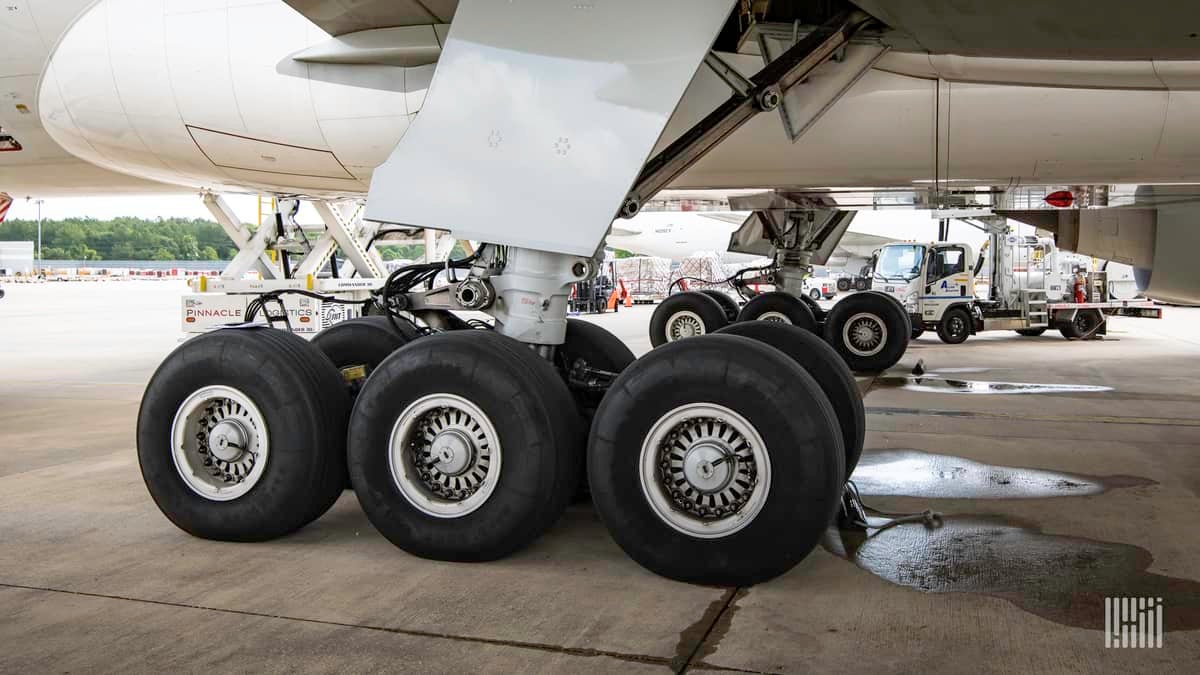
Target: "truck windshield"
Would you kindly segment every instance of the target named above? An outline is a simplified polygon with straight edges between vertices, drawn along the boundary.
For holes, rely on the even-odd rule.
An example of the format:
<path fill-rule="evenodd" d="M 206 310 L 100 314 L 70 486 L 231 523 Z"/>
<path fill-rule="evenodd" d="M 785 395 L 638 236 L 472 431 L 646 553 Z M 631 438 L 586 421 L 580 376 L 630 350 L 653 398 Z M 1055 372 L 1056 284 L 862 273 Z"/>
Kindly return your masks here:
<path fill-rule="evenodd" d="M 885 280 L 908 281 L 919 276 L 924 255 L 925 249 L 924 245 L 888 245 L 881 250 L 875 268 L 875 277 Z"/>

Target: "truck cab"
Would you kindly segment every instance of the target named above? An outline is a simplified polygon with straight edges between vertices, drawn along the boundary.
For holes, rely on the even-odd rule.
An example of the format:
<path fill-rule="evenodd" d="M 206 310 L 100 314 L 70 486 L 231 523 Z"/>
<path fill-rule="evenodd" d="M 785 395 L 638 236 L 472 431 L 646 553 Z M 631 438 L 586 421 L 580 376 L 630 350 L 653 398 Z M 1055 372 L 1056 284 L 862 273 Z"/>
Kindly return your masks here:
<path fill-rule="evenodd" d="M 952 309 L 955 320 L 953 328 L 954 337 L 974 332 L 977 313 L 974 308 L 975 296 L 975 263 L 972 248 L 965 243 L 934 243 L 898 242 L 881 247 L 876 255 L 876 261 L 871 287 L 894 297 L 904 305 L 913 325 L 913 338 L 919 335 L 927 328 L 937 328 Z"/>

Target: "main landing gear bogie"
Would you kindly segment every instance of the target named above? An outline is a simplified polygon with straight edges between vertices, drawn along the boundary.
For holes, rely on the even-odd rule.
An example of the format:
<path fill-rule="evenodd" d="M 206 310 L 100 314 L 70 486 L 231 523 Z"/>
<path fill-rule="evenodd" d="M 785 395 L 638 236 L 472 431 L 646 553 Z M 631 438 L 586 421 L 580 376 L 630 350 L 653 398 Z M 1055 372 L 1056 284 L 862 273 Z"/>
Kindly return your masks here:
<path fill-rule="evenodd" d="M 781 291 L 758 294 L 742 307 L 735 323 L 752 321 L 773 322 L 800 327 L 823 337 L 853 371 L 880 372 L 896 364 L 906 351 L 909 341 L 919 335 L 903 305 L 890 295 L 874 291 L 866 291 L 846 297 L 827 312 L 807 296 L 797 296 Z M 655 311 L 650 324 L 651 343 L 656 347 L 670 342 L 717 332 L 728 324 L 710 297 L 699 291 L 670 295 Z"/>
<path fill-rule="evenodd" d="M 758 583 L 784 573 L 810 552 L 834 516 L 848 472 L 858 460 L 865 428 L 857 387 L 847 367 L 815 333 L 783 322 L 752 321 L 725 327 L 725 313 L 714 298 L 698 292 L 705 331 L 693 339 L 674 341 L 638 360 L 614 335 L 594 324 L 566 318 L 561 345 L 530 345 L 492 330 L 447 329 L 402 331 L 387 317 L 365 317 L 328 330 L 312 342 L 270 327 L 222 329 L 186 342 L 168 357 L 148 385 L 138 424 L 138 457 L 152 497 L 172 522 L 196 536 L 233 541 L 260 541 L 291 533 L 326 512 L 349 481 L 369 521 L 387 540 L 415 556 L 448 561 L 489 561 L 506 556 L 530 544 L 552 526 L 579 492 L 585 471 L 593 502 L 614 539 L 637 563 L 675 580 L 729 586 Z"/>

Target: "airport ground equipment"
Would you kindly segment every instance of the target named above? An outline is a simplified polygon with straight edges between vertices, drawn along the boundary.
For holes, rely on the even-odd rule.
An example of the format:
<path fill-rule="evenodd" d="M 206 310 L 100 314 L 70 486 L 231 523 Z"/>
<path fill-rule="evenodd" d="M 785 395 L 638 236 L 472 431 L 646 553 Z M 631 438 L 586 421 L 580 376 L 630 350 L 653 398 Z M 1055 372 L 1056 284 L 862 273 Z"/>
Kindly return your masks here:
<path fill-rule="evenodd" d="M 548 12 L 572 11 L 548 0 L 518 3 L 460 2 L 422 111 L 387 162 L 373 172 L 366 217 L 386 223 L 417 223 L 482 243 L 465 258 L 399 267 L 380 282 L 365 232 L 338 239 L 355 226 L 327 203 L 317 203 L 332 237 L 359 275 L 359 309 L 381 312 L 395 328 L 409 321 L 419 334 L 378 363 L 351 403 L 344 378 L 318 347 L 284 330 L 233 325 L 185 342 L 169 356 L 148 385 L 139 420 L 139 458 L 150 492 L 169 519 L 198 536 L 226 540 L 265 539 L 292 531 L 324 513 L 348 479 L 373 525 L 389 540 L 412 554 L 443 560 L 482 561 L 507 555 L 534 540 L 555 523 L 578 486 L 583 464 L 596 508 L 613 538 L 636 562 L 673 579 L 725 586 L 754 584 L 786 572 L 813 549 L 837 510 L 847 478 L 844 426 L 813 370 L 774 346 L 742 335 L 710 334 L 670 343 L 635 361 L 607 332 L 580 328 L 565 316 L 571 287 L 598 274 L 604 234 L 615 212 L 628 215 L 757 113 L 776 110 L 790 91 L 807 105 L 788 116 L 796 138 L 884 52 L 881 44 L 848 44 L 870 18 L 860 12 L 843 13 L 800 39 L 746 81 L 707 51 L 732 8 L 728 0 L 622 1 L 640 20 L 627 22 L 628 13 L 590 12 L 588 21 L 562 22 L 555 31 L 529 30 Z M 239 264 L 260 269 L 266 279 L 242 320 L 270 311 L 273 326 L 294 325 L 277 306 L 290 295 L 325 301 L 331 288 L 306 286 L 325 265 L 307 257 L 288 274 L 273 275 L 266 252 L 279 231 L 243 234 Z M 732 96 L 650 160 L 653 149 L 697 68 L 703 65 L 726 74 Z M 521 89 L 499 80 L 476 88 L 480 58 L 529 85 Z M 528 199 L 533 188 L 575 208 L 569 227 L 552 199 Z M 571 170 L 590 153 L 603 154 L 603 172 Z M 545 136 L 547 118 L 562 124 L 550 146 L 521 141 Z M 485 312 L 493 320 L 483 326 L 457 317 L 462 310 Z M 562 64 L 570 63 L 570 95 L 562 95 Z M 720 321 L 728 316 L 713 297 L 701 294 Z M 780 281 L 799 284 L 798 267 L 787 266 Z M 335 246 L 314 242 L 308 257 Z M 512 26 L 496 43 L 498 21 Z M 532 101 L 495 92 L 526 92 Z M 886 297 L 871 305 L 892 308 Z M 448 196 L 451 183 L 465 192 Z"/>
<path fill-rule="evenodd" d="M 942 342 L 960 344 L 971 335 L 986 331 L 1013 330 L 1024 336 L 1037 336 L 1054 327 L 1068 339 L 1084 339 L 1104 334 L 1108 316 L 1161 318 L 1161 309 L 1149 300 L 1115 300 L 1110 298 L 1105 272 L 1074 269 L 1062 259 L 1053 238 L 1011 234 L 1003 217 L 985 217 L 976 220 L 990 235 L 977 258 L 968 244 L 947 242 L 930 243 L 900 242 L 885 245 L 878 251 L 873 277 L 874 287 L 903 303 L 911 318 L 914 338 L 924 330 L 935 330 Z M 986 276 L 987 292 L 981 296 L 975 287 L 978 279 Z"/>

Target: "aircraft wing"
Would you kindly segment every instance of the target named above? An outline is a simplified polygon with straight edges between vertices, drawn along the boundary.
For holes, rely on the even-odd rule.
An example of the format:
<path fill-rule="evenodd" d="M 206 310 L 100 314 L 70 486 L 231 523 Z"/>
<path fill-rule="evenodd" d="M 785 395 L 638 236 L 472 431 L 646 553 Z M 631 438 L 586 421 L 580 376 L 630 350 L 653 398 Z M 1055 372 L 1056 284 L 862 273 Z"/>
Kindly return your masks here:
<path fill-rule="evenodd" d="M 371 29 L 451 23 L 459 0 L 284 0 L 287 4 L 332 36 L 337 36 Z"/>

